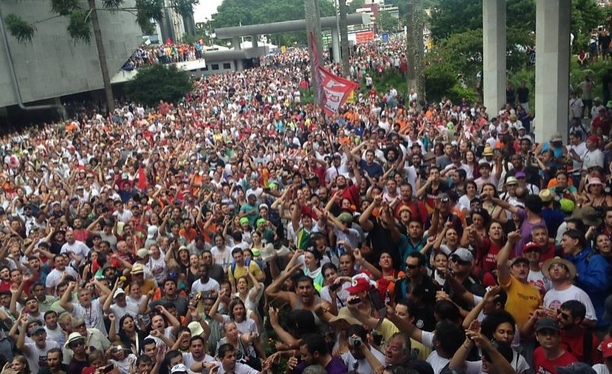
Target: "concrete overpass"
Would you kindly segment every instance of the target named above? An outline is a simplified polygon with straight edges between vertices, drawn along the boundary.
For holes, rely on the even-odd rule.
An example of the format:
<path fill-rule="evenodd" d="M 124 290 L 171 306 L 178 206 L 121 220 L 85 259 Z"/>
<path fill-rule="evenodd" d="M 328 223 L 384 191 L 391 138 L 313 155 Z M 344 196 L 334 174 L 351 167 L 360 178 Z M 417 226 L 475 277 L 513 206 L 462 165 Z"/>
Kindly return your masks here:
<path fill-rule="evenodd" d="M 570 52 L 570 24 L 571 0 L 536 0 L 536 63 L 535 86 L 535 140 L 540 143 L 548 141 L 553 133 L 560 132 L 567 140 L 569 120 L 569 88 Z M 484 0 L 483 5 L 483 50 L 484 104 L 493 117 L 502 105 L 506 103 L 506 85 L 507 81 L 506 70 L 506 0 Z"/>
<path fill-rule="evenodd" d="M 251 37 L 253 48 L 258 48 L 258 36 L 264 34 L 274 34 L 301 31 L 306 31 L 306 22 L 303 18 L 302 20 L 295 20 L 255 25 L 248 25 L 215 29 L 216 37 L 220 39 L 232 39 L 232 44 L 235 50 L 240 49 L 240 38 L 244 36 Z M 340 39 L 337 27 L 337 16 L 321 17 L 321 30 L 330 29 L 332 38 L 332 45 L 335 51 L 339 51 Z M 347 25 L 367 25 L 371 24 L 371 18 L 369 14 L 363 13 L 354 13 L 347 15 Z"/>

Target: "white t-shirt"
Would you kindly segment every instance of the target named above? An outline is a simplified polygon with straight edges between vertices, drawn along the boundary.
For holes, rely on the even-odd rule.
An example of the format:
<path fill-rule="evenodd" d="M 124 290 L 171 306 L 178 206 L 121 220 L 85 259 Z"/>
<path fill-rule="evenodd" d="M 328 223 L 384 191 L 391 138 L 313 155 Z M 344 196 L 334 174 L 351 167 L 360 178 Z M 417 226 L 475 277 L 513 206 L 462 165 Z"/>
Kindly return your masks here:
<path fill-rule="evenodd" d="M 47 352 L 53 348 L 61 348 L 57 342 L 47 339 L 45 343 L 45 348 L 41 349 L 34 343 L 25 343 L 25 345 L 28 349 L 28 352 L 24 355 L 27 359 L 30 370 L 33 373 L 38 373 L 41 366 L 45 367 L 47 360 Z"/>
<path fill-rule="evenodd" d="M 351 286 L 351 282 L 344 282 L 341 287 L 336 293 L 337 296 L 334 301 L 339 309 L 346 306 L 346 301 L 350 293 L 346 290 Z M 331 303 L 332 302 L 332 298 L 329 290 L 329 286 L 324 286 L 321 290 L 320 295 L 321 299 Z M 350 368 L 352 366 L 347 366 Z"/>
<path fill-rule="evenodd" d="M 120 324 L 120 320 L 123 316 L 128 315 L 132 316 L 135 321 L 138 315 L 139 305 L 126 300 L 126 307 L 121 307 L 114 303 L 110 306 L 111 313 L 112 312 L 116 319 L 116 332 L 119 333 Z"/>
<path fill-rule="evenodd" d="M 73 253 L 82 260 L 86 258 L 89 252 L 89 247 L 84 243 L 80 241 L 76 240 L 72 245 L 67 242 L 63 245 L 60 251 L 61 254 L 66 253 Z M 74 260 L 70 262 L 77 264 Z"/>
<path fill-rule="evenodd" d="M 240 363 L 236 362 L 233 372 L 233 373 L 238 374 L 258 374 L 260 373 L 256 370 L 245 364 Z M 225 370 L 224 370 L 222 365 L 219 361 L 218 364 L 218 369 L 217 374 L 225 374 Z"/>
<path fill-rule="evenodd" d="M 189 369 L 196 363 L 200 362 L 204 363 L 213 362 L 215 361 L 214 358 L 209 355 L 204 353 L 204 356 L 202 360 L 196 360 L 193 356 L 193 354 L 189 352 L 190 353 L 184 353 L 182 354 L 183 360 L 184 365 Z"/>
<path fill-rule="evenodd" d="M 84 320 L 87 327 L 93 327 L 106 334 L 106 329 L 103 318 L 103 313 L 102 306 L 99 299 L 96 299 L 91 302 L 91 306 L 89 308 L 85 308 L 78 303 L 73 303 L 73 315 Z"/>
<path fill-rule="evenodd" d="M 218 282 L 214 279 L 209 277 L 209 279 L 207 283 L 203 284 L 201 280 L 201 279 L 196 280 L 192 285 L 190 296 L 190 297 L 194 298 L 196 294 L 200 292 L 209 293 L 212 291 L 219 292 L 220 290 L 220 286 Z"/>
<path fill-rule="evenodd" d="M 66 271 L 68 275 L 73 276 L 76 280 L 78 277 L 78 273 L 71 267 L 67 267 L 62 271 L 61 271 L 57 269 L 53 269 L 47 276 L 46 281 L 46 288 L 50 288 L 55 290 L 55 288 L 60 281 L 62 277 L 63 271 L 64 271 Z"/>
<path fill-rule="evenodd" d="M 226 268 L 232 261 L 231 251 L 229 247 L 225 246 L 223 250 L 221 250 L 216 246 L 215 246 L 211 248 L 211 253 L 215 262 L 216 263 L 224 268 Z"/>
<path fill-rule="evenodd" d="M 151 256 L 148 265 L 150 269 L 153 276 L 158 283 L 158 284 L 162 284 L 164 277 L 164 271 L 166 267 L 165 254 L 162 252 L 159 259 L 155 260 Z"/>
<path fill-rule="evenodd" d="M 371 367 L 369 363 L 365 358 L 358 360 L 354 358 L 350 352 L 342 354 L 341 358 L 349 370 L 354 370 L 359 373 L 364 374 L 374 374 L 374 371 Z M 370 347 L 370 350 L 373 355 L 381 364 L 385 364 L 385 355 L 379 351 L 372 347 Z M 357 366 L 354 365 L 357 364 Z"/>
<path fill-rule="evenodd" d="M 558 291 L 553 288 L 546 292 L 543 303 L 544 307 L 557 310 L 565 302 L 571 300 L 577 300 L 583 303 L 586 308 L 586 319 L 596 321 L 597 317 L 590 297 L 581 289 L 575 285 L 571 285 L 567 290 Z"/>
<path fill-rule="evenodd" d="M 592 369 L 593 368 L 597 374 L 611 374 L 605 364 L 595 364 L 597 365 L 593 365 Z"/>

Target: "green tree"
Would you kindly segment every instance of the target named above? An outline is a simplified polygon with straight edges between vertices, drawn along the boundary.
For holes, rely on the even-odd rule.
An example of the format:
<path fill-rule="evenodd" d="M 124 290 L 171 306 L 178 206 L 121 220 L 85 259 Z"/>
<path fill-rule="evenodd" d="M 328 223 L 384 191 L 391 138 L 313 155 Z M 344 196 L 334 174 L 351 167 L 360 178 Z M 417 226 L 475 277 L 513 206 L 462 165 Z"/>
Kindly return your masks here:
<path fill-rule="evenodd" d="M 440 2 L 432 8 L 430 21 L 432 36 L 436 42 L 446 38 L 453 34 L 474 30 L 481 30 L 483 26 L 483 0 L 445 0 Z M 508 29 L 518 29 L 524 32 L 535 31 L 535 0 L 509 0 L 506 2 L 507 12 L 507 20 L 506 24 Z M 512 42 L 508 39 L 508 43 Z"/>
<path fill-rule="evenodd" d="M 357 9 L 359 9 L 363 7 L 366 2 L 365 0 L 354 0 L 349 3 L 351 4 L 347 4 L 348 12 L 350 14 L 355 13 Z"/>
<path fill-rule="evenodd" d="M 110 79 L 109 69 L 106 63 L 106 56 L 98 16 L 98 11 L 108 11 L 112 12 L 125 11 L 135 15 L 135 19 L 145 34 L 152 34 L 155 26 L 153 22 L 163 22 L 164 0 L 136 0 L 135 7 L 124 7 L 124 0 L 102 0 L 103 8 L 96 7 L 96 0 L 87 0 L 85 4 L 78 0 L 48 0 L 51 4 L 51 12 L 56 16 L 40 20 L 27 20 L 19 15 L 11 13 L 4 17 L 5 24 L 10 34 L 20 42 L 25 43 L 30 42 L 36 33 L 38 24 L 61 17 L 66 17 L 69 21 L 67 32 L 75 42 L 90 43 L 93 35 L 97 50 L 101 73 L 103 81 L 108 111 L 114 110 L 114 101 Z M 183 17 L 193 17 L 193 7 L 198 4 L 199 0 L 170 0 L 170 6 Z M 0 12 L 0 17 L 4 16 Z"/>
<path fill-rule="evenodd" d="M 305 19 L 304 0 L 224 0 L 221 5 L 217 8 L 217 13 L 213 15 L 213 19 L 212 24 L 214 28 L 233 27 L 240 25 L 251 25 Z M 295 33 L 281 34 L 273 36 L 272 40 L 277 41 L 279 45 L 292 45 L 296 43 L 303 45 L 307 44 L 306 32 L 297 32 Z M 332 0 L 320 0 L 320 11 L 321 17 L 334 16 L 336 11 Z"/>
<path fill-rule="evenodd" d="M 213 15 L 213 24 L 214 28 L 232 27 L 240 25 L 250 25 L 304 19 L 304 0 L 224 0 L 221 5 L 217 8 L 217 13 Z M 332 16 L 336 14 L 333 2 L 330 0 L 320 0 L 320 12 L 322 17 L 327 16 Z"/>
<path fill-rule="evenodd" d="M 181 100 L 193 87 L 189 73 L 179 69 L 174 65 L 165 65 L 157 64 L 139 70 L 135 78 L 126 84 L 126 92 L 130 99 L 151 106 L 156 105 L 161 100 L 166 102 L 175 103 Z"/>
<path fill-rule="evenodd" d="M 385 10 L 379 12 L 376 19 L 376 23 L 378 27 L 378 31 L 393 32 L 398 29 L 399 20 L 392 15 L 391 12 Z"/>

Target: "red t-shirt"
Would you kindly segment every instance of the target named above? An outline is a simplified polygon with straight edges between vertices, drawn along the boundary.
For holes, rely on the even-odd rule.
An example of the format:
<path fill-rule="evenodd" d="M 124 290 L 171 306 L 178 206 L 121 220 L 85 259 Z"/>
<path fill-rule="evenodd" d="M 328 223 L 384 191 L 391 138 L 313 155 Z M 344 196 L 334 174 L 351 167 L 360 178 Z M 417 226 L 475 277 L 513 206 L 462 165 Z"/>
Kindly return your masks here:
<path fill-rule="evenodd" d="M 534 373 L 541 374 L 557 374 L 556 366 L 564 367 L 578 361 L 575 356 L 570 353 L 566 351 L 560 356 L 556 359 L 550 360 L 545 357 L 544 351 L 542 347 L 539 347 L 535 349 L 533 356 L 533 363 Z"/>
<path fill-rule="evenodd" d="M 570 336 L 565 333 L 565 331 L 561 330 L 561 345 L 564 350 L 573 354 L 579 361 L 584 362 L 584 340 L 585 328 L 580 327 L 582 333 L 575 336 Z M 600 342 L 598 338 L 593 334 L 592 335 L 591 364 L 603 363 L 598 351 L 598 349 Z"/>
<path fill-rule="evenodd" d="M 482 245 L 476 248 L 476 254 L 477 264 L 484 270 L 490 272 L 497 269 L 497 256 L 501 250 L 499 246 L 487 238 L 482 238 Z M 510 259 L 514 258 L 514 253 L 510 253 Z"/>

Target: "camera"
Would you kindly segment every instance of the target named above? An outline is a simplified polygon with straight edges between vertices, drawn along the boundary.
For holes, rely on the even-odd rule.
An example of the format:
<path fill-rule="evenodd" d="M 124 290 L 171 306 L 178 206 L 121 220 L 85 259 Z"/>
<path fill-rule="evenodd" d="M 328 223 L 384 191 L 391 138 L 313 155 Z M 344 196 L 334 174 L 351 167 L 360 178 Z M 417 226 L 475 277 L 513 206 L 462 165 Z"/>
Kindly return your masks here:
<path fill-rule="evenodd" d="M 340 283 L 334 283 L 332 284 L 328 287 L 328 288 L 330 292 L 332 292 L 336 291 L 340 288 L 342 284 Z"/>
<path fill-rule="evenodd" d="M 361 346 L 362 342 L 361 338 L 356 336 L 350 336 L 348 339 L 348 344 L 353 347 L 358 348 Z"/>

